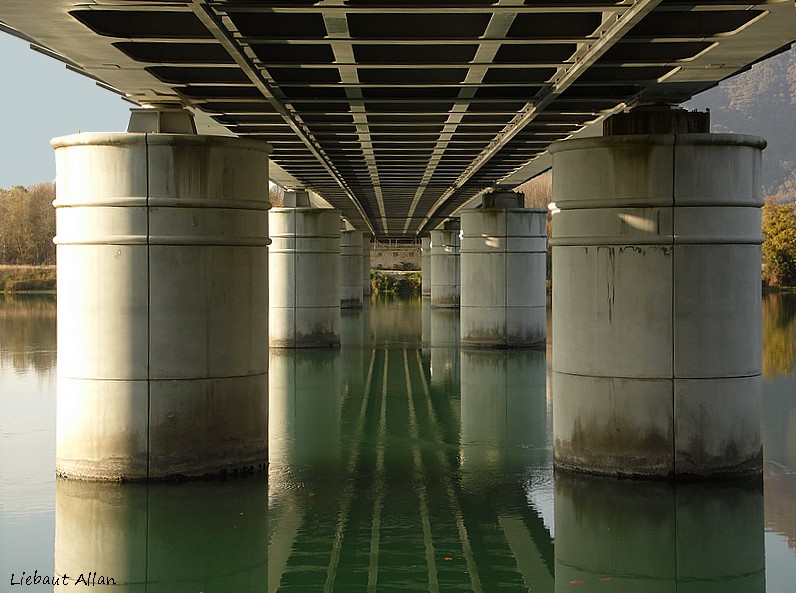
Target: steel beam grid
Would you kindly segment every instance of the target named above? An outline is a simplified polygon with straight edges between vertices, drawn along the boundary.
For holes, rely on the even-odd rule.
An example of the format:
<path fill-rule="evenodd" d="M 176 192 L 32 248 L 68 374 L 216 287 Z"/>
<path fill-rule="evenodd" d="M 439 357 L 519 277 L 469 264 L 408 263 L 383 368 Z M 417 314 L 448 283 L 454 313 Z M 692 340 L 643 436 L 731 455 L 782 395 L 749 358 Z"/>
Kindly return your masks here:
<path fill-rule="evenodd" d="M 188 0 L 172 2 L 124 0 L 75 4 L 67 0 L 37 0 L 37 14 L 32 16 L 25 0 L 5 0 L 0 8 L 0 27 L 138 103 L 180 103 L 194 110 L 207 130 L 271 142 L 275 174 L 284 186 L 313 188 L 355 224 L 381 238 L 414 240 L 490 186 L 514 186 L 546 168 L 548 144 L 597 129 L 606 116 L 641 102 L 679 103 L 765 56 L 785 49 L 796 37 L 796 12 L 791 1 L 766 2 L 626 0 L 619 2 L 533 2 L 512 0 L 472 3 L 393 1 Z"/>

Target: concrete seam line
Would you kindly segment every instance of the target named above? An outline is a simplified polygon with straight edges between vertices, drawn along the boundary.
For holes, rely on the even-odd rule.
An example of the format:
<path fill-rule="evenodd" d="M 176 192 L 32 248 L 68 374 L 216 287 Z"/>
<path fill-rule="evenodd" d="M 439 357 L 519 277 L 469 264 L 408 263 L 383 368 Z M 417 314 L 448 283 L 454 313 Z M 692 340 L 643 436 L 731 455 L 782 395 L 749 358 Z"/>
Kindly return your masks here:
<path fill-rule="evenodd" d="M 144 134 L 146 190 L 146 247 L 147 255 L 146 259 L 147 273 L 147 386 L 147 421 L 146 426 L 147 458 L 146 471 L 147 481 L 149 481 L 151 470 L 150 471 L 151 451 L 151 327 L 152 323 L 151 316 L 151 294 L 152 290 L 151 273 L 151 246 L 150 242 L 151 224 L 151 217 L 149 200 L 151 192 L 150 185 L 149 138 L 149 134 Z"/>
<path fill-rule="evenodd" d="M 672 227 L 670 247 L 671 251 L 670 267 L 671 287 L 670 319 L 671 327 L 671 398 L 672 420 L 672 472 L 676 477 L 677 463 L 677 415 L 676 382 L 676 306 L 676 267 L 675 263 L 676 255 L 674 238 L 677 236 L 676 217 L 672 214 Z M 673 213 L 676 206 L 676 195 L 677 147 L 678 135 L 675 133 L 671 148 L 672 153 L 671 174 L 671 206 Z"/>

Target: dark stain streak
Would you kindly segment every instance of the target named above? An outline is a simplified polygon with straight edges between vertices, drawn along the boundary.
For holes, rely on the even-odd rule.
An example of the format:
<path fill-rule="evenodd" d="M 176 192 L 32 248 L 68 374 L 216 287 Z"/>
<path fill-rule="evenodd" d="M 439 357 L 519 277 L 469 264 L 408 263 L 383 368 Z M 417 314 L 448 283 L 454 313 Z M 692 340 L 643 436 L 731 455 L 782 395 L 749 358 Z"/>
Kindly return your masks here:
<path fill-rule="evenodd" d="M 612 322 L 613 309 L 615 302 L 615 285 L 616 263 L 616 255 L 614 246 L 608 246 L 608 250 L 609 266 L 610 268 L 607 281 L 607 297 L 609 322 Z"/>

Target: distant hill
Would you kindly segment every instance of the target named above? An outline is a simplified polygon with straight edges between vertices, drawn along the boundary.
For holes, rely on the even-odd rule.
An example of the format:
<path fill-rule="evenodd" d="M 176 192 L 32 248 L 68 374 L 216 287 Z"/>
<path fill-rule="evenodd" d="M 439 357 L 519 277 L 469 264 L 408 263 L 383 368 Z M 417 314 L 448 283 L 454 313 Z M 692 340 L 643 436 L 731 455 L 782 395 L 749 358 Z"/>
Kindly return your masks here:
<path fill-rule="evenodd" d="M 684 105 L 691 109 L 711 109 L 712 132 L 750 134 L 763 137 L 769 142 L 764 154 L 763 177 L 764 191 L 767 196 L 775 196 L 778 201 L 788 202 L 796 200 L 796 46 L 787 51 L 756 65 L 749 70 L 723 82 L 717 87 L 699 95 Z"/>

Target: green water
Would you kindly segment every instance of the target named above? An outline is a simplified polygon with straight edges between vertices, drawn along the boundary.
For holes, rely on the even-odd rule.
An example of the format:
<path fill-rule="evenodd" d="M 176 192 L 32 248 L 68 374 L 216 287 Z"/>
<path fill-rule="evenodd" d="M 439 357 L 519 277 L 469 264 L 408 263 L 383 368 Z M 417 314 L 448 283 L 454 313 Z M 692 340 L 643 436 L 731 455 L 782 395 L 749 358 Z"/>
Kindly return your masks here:
<path fill-rule="evenodd" d="M 552 463 L 548 356 L 542 351 L 460 351 L 456 311 L 432 310 L 419 301 L 373 302 L 368 309 L 343 312 L 340 350 L 270 352 L 269 474 L 221 482 L 144 485 L 94 484 L 54 480 L 55 357 L 55 307 L 53 299 L 0 300 L 0 591 L 53 591 L 53 584 L 16 584 L 22 575 L 68 575 L 69 581 L 54 588 L 69 591 L 80 576 L 96 591 L 185 592 L 369 591 L 532 592 L 793 592 L 796 588 L 796 297 L 774 294 L 764 298 L 764 371 L 765 496 L 759 482 L 678 485 L 554 475 Z"/>

